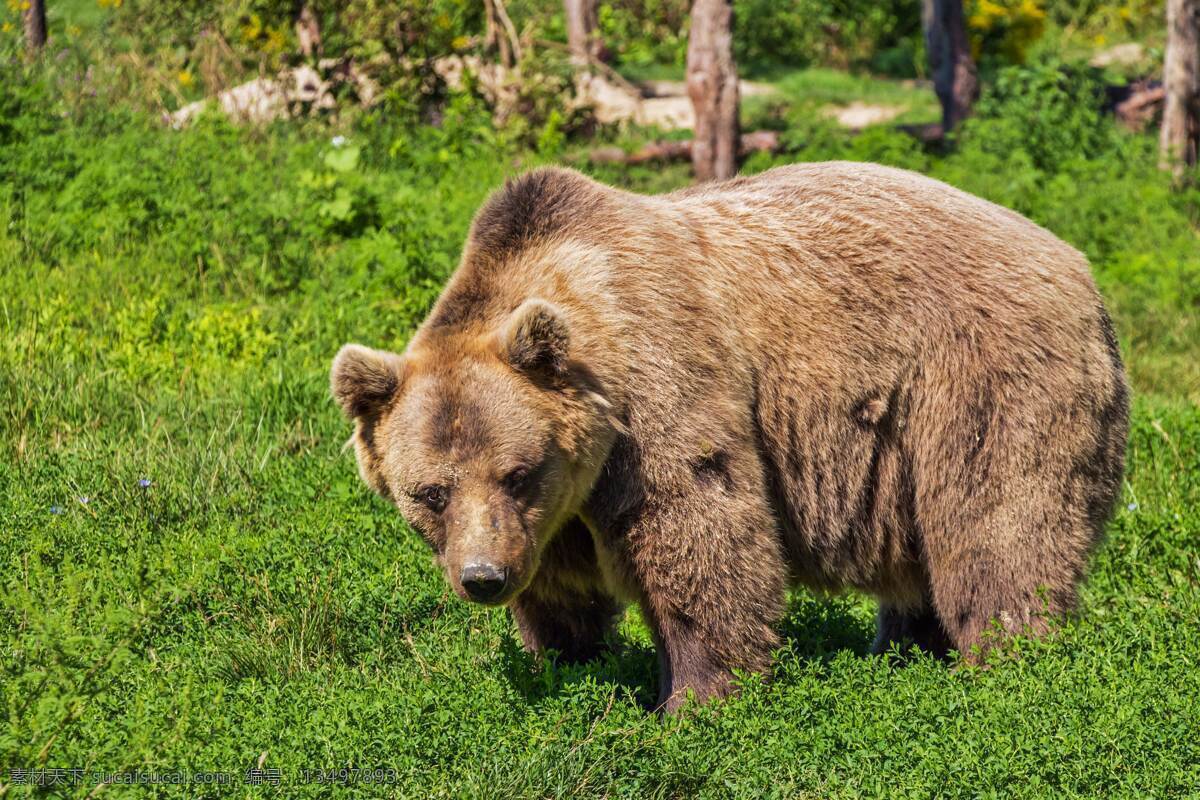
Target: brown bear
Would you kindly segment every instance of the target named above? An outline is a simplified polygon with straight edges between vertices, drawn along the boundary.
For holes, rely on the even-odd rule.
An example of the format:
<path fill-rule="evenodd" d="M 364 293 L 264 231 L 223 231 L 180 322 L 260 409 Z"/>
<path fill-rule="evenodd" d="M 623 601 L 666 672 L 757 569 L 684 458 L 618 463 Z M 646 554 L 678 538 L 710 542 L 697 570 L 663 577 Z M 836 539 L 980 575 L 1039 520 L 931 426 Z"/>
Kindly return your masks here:
<path fill-rule="evenodd" d="M 799 164 L 655 197 L 619 191 L 566 169 L 542 168 L 508 183 L 490 197 L 475 219 L 458 269 L 402 355 L 347 344 L 332 363 L 332 393 L 356 424 L 354 443 L 362 478 L 423 534 L 456 594 L 483 603 L 508 605 L 527 648 L 584 660 L 595 653 L 627 603 L 639 604 L 660 653 L 660 706 L 673 711 L 692 689 L 700 700 L 729 692 L 734 671 L 767 669 L 789 583 L 830 591 L 852 586 L 879 598 L 877 652 L 894 643 L 977 655 L 997 631 L 1037 634 L 1075 602 L 1077 584 L 1119 492 L 1128 424 L 1128 393 L 1117 342 L 1083 255 L 1020 215 L 918 174 L 864 163 Z"/>

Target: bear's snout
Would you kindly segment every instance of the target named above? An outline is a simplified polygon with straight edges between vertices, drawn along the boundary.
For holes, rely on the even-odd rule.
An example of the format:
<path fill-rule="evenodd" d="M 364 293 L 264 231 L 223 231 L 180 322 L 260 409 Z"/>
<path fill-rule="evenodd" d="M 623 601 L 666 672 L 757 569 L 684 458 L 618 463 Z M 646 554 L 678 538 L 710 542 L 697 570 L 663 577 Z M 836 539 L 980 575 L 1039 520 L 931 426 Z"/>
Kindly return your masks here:
<path fill-rule="evenodd" d="M 477 602 L 488 602 L 494 600 L 502 594 L 507 584 L 507 570 L 498 568 L 494 564 L 484 563 L 472 563 L 464 566 L 460 575 L 460 583 L 471 599 Z"/>

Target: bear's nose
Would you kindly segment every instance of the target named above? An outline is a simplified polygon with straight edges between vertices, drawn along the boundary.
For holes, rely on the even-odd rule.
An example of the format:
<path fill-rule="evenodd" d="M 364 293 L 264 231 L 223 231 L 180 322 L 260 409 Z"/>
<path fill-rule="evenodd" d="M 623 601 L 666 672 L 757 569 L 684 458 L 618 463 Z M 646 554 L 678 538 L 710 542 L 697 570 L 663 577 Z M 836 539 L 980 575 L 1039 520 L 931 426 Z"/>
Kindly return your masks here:
<path fill-rule="evenodd" d="M 464 589 L 473 600 L 484 602 L 493 599 L 499 595 L 505 587 L 506 581 L 506 573 L 491 564 L 470 563 L 464 567 L 460 576 L 460 581 Z"/>

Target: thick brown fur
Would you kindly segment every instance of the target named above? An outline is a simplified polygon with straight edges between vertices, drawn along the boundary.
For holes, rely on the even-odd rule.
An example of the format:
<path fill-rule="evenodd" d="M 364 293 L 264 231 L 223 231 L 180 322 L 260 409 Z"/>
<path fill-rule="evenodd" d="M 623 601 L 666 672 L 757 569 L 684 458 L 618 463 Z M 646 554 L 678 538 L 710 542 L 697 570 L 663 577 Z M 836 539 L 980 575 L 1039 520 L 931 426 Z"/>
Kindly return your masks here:
<path fill-rule="evenodd" d="M 509 183 L 489 200 L 475 220 L 459 269 L 402 357 L 347 345 L 333 366 L 334 394 L 357 423 L 356 448 L 364 480 L 395 503 L 430 542 L 456 591 L 462 564 L 484 559 L 506 570 L 504 596 L 528 647 L 584 659 L 596 651 L 625 602 L 640 604 L 660 650 L 662 706 L 674 710 L 691 690 L 702 699 L 729 691 L 733 670 L 767 669 L 788 584 L 867 591 L 880 599 L 879 651 L 894 643 L 971 654 L 988 645 L 992 630 L 1036 634 L 1075 603 L 1076 589 L 1119 490 L 1127 431 L 1128 393 L 1118 348 L 1083 255 L 1015 213 L 917 174 L 868 164 L 803 164 L 653 198 L 621 192 L 564 169 L 542 169 Z"/>

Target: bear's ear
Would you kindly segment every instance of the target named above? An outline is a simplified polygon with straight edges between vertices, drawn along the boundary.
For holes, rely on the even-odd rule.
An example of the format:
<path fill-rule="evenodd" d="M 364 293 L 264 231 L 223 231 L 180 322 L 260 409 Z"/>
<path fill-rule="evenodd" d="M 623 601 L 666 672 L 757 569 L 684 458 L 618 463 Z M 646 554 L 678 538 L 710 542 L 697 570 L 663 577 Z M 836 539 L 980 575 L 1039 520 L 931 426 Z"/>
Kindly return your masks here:
<path fill-rule="evenodd" d="M 515 368 L 523 372 L 551 377 L 561 377 L 567 373 L 570 341 L 568 325 L 561 311 L 549 302 L 535 298 L 527 300 L 514 310 L 499 332 L 499 340 L 502 356 Z"/>
<path fill-rule="evenodd" d="M 369 348 L 355 344 L 348 344 L 343 346 L 334 359 L 331 371 L 331 387 L 333 395 L 347 416 L 356 419 L 373 414 L 392 398 L 400 386 L 402 370 L 402 359 L 394 354 Z"/>

